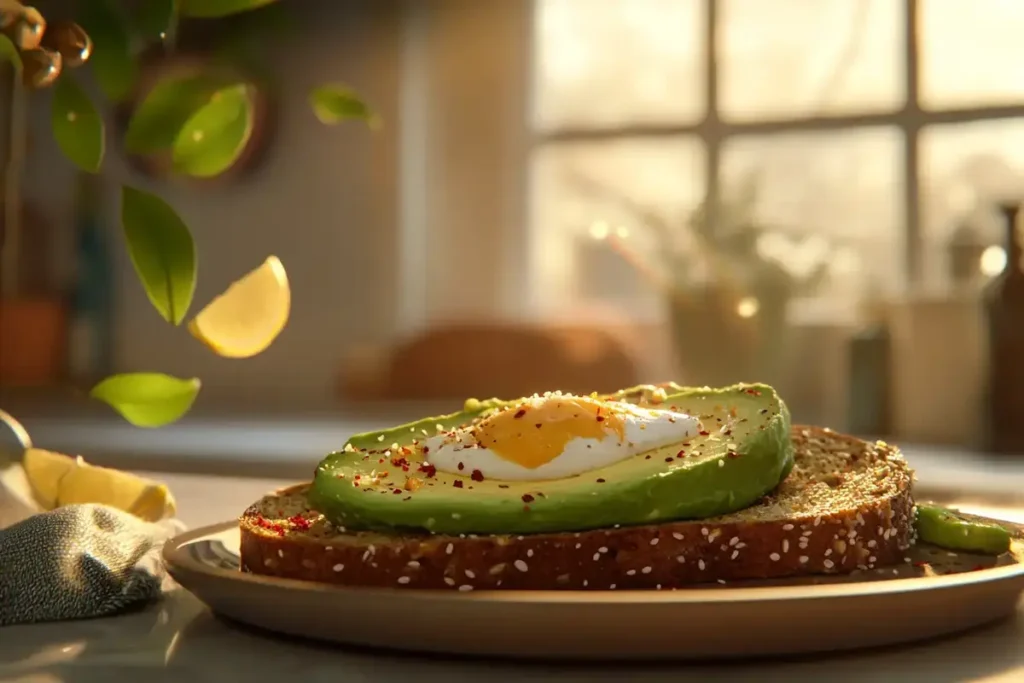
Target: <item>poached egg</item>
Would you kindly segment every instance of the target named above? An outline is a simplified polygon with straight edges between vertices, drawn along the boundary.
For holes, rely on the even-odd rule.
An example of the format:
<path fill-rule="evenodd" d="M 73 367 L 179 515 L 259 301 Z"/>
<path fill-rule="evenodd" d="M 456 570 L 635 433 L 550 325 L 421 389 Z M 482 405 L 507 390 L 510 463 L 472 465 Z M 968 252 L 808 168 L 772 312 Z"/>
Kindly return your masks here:
<path fill-rule="evenodd" d="M 610 465 L 648 451 L 685 441 L 699 434 L 702 426 L 696 417 L 672 411 L 641 408 L 632 404 L 570 395 L 548 394 L 533 397 L 514 403 L 470 425 L 428 438 L 424 441 L 424 458 L 439 471 L 470 477 L 510 481 L 535 481 L 568 478 Z"/>

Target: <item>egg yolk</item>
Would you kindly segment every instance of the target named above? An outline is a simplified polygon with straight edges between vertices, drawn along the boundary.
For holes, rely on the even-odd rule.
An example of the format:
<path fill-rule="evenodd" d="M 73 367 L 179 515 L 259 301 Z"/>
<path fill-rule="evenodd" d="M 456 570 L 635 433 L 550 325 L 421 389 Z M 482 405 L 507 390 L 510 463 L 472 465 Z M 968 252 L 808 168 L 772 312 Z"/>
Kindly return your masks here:
<path fill-rule="evenodd" d="M 590 398 L 558 396 L 535 403 L 524 403 L 504 410 L 481 421 L 474 429 L 474 436 L 481 447 L 486 448 L 502 458 L 529 469 L 535 469 L 553 460 L 563 453 L 567 444 L 574 439 L 591 439 L 602 441 L 609 436 L 615 436 L 621 444 L 625 439 L 625 422 L 608 405 Z"/>

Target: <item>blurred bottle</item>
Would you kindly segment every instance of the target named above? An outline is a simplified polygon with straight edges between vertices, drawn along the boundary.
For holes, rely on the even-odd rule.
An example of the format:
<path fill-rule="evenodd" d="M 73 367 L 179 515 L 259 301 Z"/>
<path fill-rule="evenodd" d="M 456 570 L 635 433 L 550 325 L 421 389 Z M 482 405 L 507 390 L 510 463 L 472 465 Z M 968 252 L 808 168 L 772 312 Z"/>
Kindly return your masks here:
<path fill-rule="evenodd" d="M 71 310 L 68 366 L 71 379 L 74 383 L 90 384 L 110 372 L 112 344 L 112 306 L 113 268 L 105 232 L 101 221 L 102 187 L 99 176 L 87 173 L 79 173 L 75 196 L 74 229 L 75 278 L 71 301 Z"/>
<path fill-rule="evenodd" d="M 1000 208 L 1005 220 L 1006 238 L 1005 246 L 1006 264 L 1002 272 L 994 278 L 985 289 L 983 302 L 988 328 L 988 388 L 986 404 L 987 441 L 989 450 L 999 453 L 1011 453 L 1024 455 L 1024 270 L 1022 266 L 1022 248 L 1019 232 L 1020 204 L 1004 204 Z"/>
<path fill-rule="evenodd" d="M 850 338 L 849 345 L 847 431 L 857 435 L 871 437 L 889 436 L 892 431 L 892 387 L 891 367 L 892 341 L 887 316 L 888 310 L 880 293 L 870 292 L 863 307 L 863 322 Z"/>

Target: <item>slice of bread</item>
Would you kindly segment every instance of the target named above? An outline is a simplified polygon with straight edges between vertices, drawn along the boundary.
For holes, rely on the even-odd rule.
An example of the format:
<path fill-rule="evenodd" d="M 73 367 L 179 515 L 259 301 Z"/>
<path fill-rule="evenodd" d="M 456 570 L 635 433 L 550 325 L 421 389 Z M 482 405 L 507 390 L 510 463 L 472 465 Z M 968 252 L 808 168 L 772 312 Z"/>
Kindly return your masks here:
<path fill-rule="evenodd" d="M 520 536 L 391 535 L 348 531 L 334 526 L 307 505 L 305 484 L 268 495 L 245 511 L 240 520 L 242 570 L 257 574 L 350 586 L 405 587 L 427 589 L 555 589 L 586 590 L 671 588 L 706 582 L 842 573 L 902 563 L 913 540 L 912 470 L 896 448 L 880 442 L 870 443 L 820 428 L 793 427 L 796 463 L 790 475 L 773 493 L 746 510 L 711 519 L 642 526 Z"/>

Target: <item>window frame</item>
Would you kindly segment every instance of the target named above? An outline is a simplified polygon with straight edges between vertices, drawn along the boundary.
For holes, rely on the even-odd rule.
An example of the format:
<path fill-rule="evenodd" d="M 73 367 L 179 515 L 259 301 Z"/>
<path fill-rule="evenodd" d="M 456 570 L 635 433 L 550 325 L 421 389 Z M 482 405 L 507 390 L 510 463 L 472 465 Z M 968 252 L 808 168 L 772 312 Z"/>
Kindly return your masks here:
<path fill-rule="evenodd" d="M 719 0 L 702 0 L 704 4 L 705 36 L 703 55 L 706 109 L 704 117 L 699 121 L 686 124 L 635 124 L 587 127 L 575 126 L 555 126 L 542 130 L 532 129 L 530 154 L 543 147 L 565 143 L 627 139 L 652 139 L 694 136 L 704 144 L 705 200 L 710 220 L 714 220 L 721 199 L 721 156 L 724 145 L 737 136 L 852 130 L 875 126 L 887 126 L 898 131 L 903 140 L 903 196 L 904 255 L 903 286 L 912 290 L 922 285 L 924 278 L 925 237 L 922 233 L 919 148 L 921 129 L 935 125 L 1024 118 L 1024 104 L 997 105 L 957 108 L 925 109 L 921 106 L 920 87 L 920 48 L 917 29 L 920 15 L 920 0 L 904 0 L 905 23 L 903 36 L 905 93 L 902 106 L 889 111 L 846 115 L 802 116 L 730 121 L 721 117 L 718 92 L 720 75 L 718 48 Z"/>

